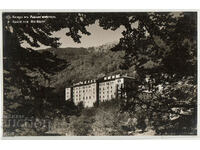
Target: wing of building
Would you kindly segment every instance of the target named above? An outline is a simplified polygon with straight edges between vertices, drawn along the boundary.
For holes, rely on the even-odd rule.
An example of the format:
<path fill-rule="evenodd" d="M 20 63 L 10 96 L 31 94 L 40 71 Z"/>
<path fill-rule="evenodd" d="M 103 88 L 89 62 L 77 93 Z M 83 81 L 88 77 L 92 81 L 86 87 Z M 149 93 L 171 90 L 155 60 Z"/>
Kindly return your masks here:
<path fill-rule="evenodd" d="M 126 76 L 122 76 L 118 74 L 119 75 L 107 76 L 106 76 L 102 78 L 94 80 L 89 80 L 73 84 L 73 86 L 65 89 L 65 99 L 74 101 L 75 105 L 77 105 L 81 102 L 83 103 L 84 107 L 93 107 L 95 103 L 99 103 L 113 99 L 120 98 L 126 98 L 129 94 L 129 92 L 133 92 L 134 88 L 133 88 L 136 84 L 135 79 L 131 77 Z"/>

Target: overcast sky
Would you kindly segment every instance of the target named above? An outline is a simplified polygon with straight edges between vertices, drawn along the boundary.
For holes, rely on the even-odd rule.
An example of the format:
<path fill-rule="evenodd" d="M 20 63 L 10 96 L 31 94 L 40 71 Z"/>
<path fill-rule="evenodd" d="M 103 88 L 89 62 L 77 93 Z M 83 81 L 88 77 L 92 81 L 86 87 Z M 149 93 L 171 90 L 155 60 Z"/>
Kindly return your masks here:
<path fill-rule="evenodd" d="M 115 31 L 109 30 L 104 30 L 103 28 L 99 27 L 97 21 L 96 23 L 87 27 L 87 30 L 92 34 L 88 36 L 87 35 L 83 35 L 82 34 L 81 43 L 75 43 L 72 39 L 71 37 L 68 37 L 64 34 L 69 30 L 65 29 L 62 29 L 62 30 L 55 33 L 54 36 L 62 38 L 60 40 L 61 44 L 62 43 L 61 47 L 85 47 L 98 46 L 103 44 L 108 43 L 115 41 L 119 41 L 119 40 L 122 36 L 122 32 L 125 28 L 122 26 L 116 30 Z"/>
<path fill-rule="evenodd" d="M 105 30 L 98 25 L 98 21 L 95 22 L 97 23 L 88 26 L 88 27 L 85 28 L 92 34 L 88 36 L 86 35 L 82 35 L 81 42 L 82 43 L 75 43 L 70 36 L 66 36 L 66 32 L 68 32 L 68 30 L 69 29 L 65 28 L 57 32 L 53 33 L 53 36 L 61 38 L 59 42 L 63 45 L 59 46 L 62 48 L 69 47 L 86 47 L 99 46 L 108 43 L 119 41 L 119 40 L 122 36 L 121 32 L 125 30 L 126 29 L 122 26 L 116 30 L 115 31 L 109 30 Z M 36 50 L 48 48 L 47 46 L 42 45 L 38 48 L 34 48 L 32 46 L 31 48 L 35 49 Z M 180 12 L 173 12 L 174 17 L 176 17 L 180 16 Z M 26 42 L 22 44 L 23 47 L 31 47 L 29 46 Z M 137 23 L 136 23 L 132 25 L 136 27 L 137 25 Z"/>
<path fill-rule="evenodd" d="M 85 28 L 92 34 L 90 35 L 82 35 L 81 39 L 81 43 L 77 43 L 73 41 L 71 37 L 67 36 L 66 37 L 66 32 L 68 32 L 68 30 L 69 29 L 65 28 L 57 32 L 53 33 L 53 36 L 58 37 L 60 38 L 59 42 L 62 43 L 61 48 L 70 47 L 87 47 L 98 46 L 103 45 L 103 44 L 112 42 L 117 41 L 122 37 L 122 31 L 126 30 L 125 29 L 122 25 L 121 27 L 114 31 L 110 30 L 105 30 L 101 27 L 99 27 L 97 22 L 94 24 L 90 25 L 87 27 Z M 42 46 L 38 48 L 32 48 L 36 50 L 48 48 L 48 47 L 44 45 L 40 45 Z M 28 45 L 26 42 L 22 44 L 23 47 L 31 47 Z"/>

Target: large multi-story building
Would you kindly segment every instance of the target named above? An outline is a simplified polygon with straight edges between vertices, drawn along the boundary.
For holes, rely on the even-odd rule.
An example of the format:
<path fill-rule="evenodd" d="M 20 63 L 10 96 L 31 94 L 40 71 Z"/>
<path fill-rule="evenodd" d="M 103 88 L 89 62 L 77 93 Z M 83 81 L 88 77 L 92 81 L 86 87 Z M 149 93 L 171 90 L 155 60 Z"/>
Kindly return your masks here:
<path fill-rule="evenodd" d="M 65 89 L 66 99 L 67 100 L 73 100 L 75 104 L 76 105 L 81 102 L 83 102 L 84 107 L 93 107 L 94 105 L 94 103 L 98 103 L 106 101 L 117 98 L 126 98 L 128 94 L 127 91 L 128 88 L 129 90 L 131 86 L 135 84 L 135 79 L 127 76 L 113 75 L 114 76 L 109 76 L 105 77 L 95 80 L 89 80 L 73 84 L 73 86 Z"/>

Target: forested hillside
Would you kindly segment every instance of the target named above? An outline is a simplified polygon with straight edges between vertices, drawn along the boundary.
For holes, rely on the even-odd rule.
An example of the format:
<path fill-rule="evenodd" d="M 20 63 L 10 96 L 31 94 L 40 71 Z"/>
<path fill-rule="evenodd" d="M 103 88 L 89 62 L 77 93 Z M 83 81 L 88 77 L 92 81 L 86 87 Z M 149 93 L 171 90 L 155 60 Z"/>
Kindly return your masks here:
<path fill-rule="evenodd" d="M 57 88 L 59 87 L 63 89 L 64 88 L 71 85 L 76 82 L 88 79 L 95 79 L 101 77 L 105 75 L 109 75 L 113 74 L 129 72 L 126 69 L 126 71 L 121 69 L 121 66 L 123 62 L 124 52 L 114 52 L 110 50 L 114 45 L 112 44 L 105 44 L 105 45 L 97 47 L 83 48 L 64 48 L 52 49 L 54 48 L 38 51 L 41 53 L 45 53 L 49 52 L 58 58 L 66 61 L 68 65 L 65 69 L 60 72 L 59 72 L 54 76 L 52 76 L 50 85 L 55 87 Z"/>

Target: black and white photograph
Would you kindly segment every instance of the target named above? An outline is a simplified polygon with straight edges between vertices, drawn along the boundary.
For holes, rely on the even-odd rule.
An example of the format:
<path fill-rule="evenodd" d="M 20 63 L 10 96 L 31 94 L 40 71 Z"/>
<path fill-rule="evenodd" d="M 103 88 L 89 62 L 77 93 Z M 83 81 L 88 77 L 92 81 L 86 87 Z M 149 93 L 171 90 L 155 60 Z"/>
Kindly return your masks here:
<path fill-rule="evenodd" d="M 89 12 L 83 11 L 77 12 L 39 12 L 2 12 L 3 70 L 3 137 L 38 136 L 66 136 L 130 136 L 134 137 L 143 136 L 197 136 L 197 66 L 197 11 L 121 11 L 117 12 L 95 11 Z"/>

